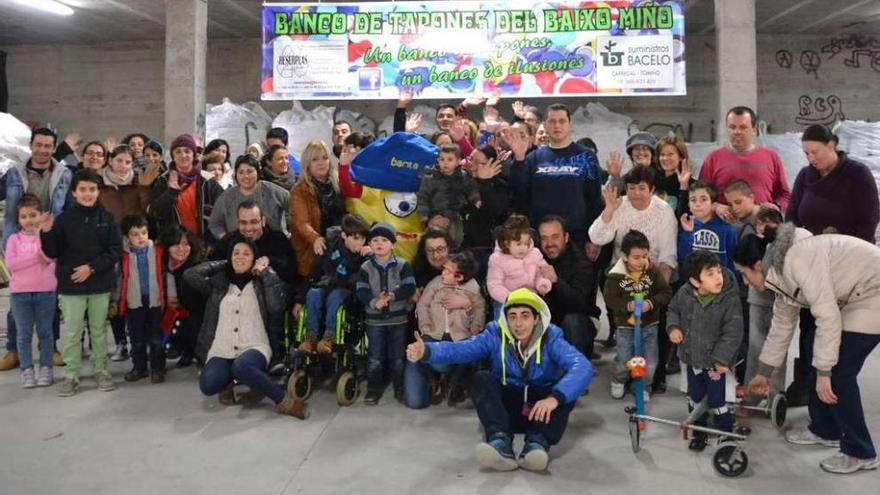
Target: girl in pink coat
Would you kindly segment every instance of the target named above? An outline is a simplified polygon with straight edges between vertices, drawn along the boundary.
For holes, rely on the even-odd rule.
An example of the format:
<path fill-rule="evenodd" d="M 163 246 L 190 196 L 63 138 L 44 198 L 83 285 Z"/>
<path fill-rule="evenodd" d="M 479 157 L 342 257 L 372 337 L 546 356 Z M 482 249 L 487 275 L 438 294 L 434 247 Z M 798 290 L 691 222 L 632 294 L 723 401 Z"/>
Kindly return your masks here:
<path fill-rule="evenodd" d="M 504 222 L 497 236 L 496 248 L 489 259 L 487 279 L 487 288 L 492 299 L 496 319 L 508 295 L 512 291 L 521 288 L 527 288 L 543 295 L 549 292 L 552 286 L 551 281 L 542 274 L 541 268 L 548 265 L 539 249 L 533 245 L 529 220 L 523 215 L 513 215 Z"/>

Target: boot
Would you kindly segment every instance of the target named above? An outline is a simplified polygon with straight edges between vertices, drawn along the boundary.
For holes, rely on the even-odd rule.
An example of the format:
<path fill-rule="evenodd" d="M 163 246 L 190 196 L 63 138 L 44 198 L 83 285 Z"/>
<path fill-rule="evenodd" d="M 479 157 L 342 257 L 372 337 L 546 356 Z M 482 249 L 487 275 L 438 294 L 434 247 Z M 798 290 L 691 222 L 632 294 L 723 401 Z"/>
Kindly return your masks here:
<path fill-rule="evenodd" d="M 0 371 L 5 371 L 17 368 L 19 367 L 19 361 L 17 352 L 13 351 L 8 351 L 0 360 Z"/>
<path fill-rule="evenodd" d="M 333 347 L 333 335 L 327 335 L 319 341 L 317 343 L 316 349 L 318 354 L 331 354 Z"/>
<path fill-rule="evenodd" d="M 315 352 L 315 345 L 317 341 L 317 336 L 308 332 L 304 340 L 297 348 L 297 352 L 304 354 L 311 354 Z"/>
<path fill-rule="evenodd" d="M 280 413 L 292 416 L 299 419 L 304 420 L 309 417 L 309 413 L 307 403 L 299 399 L 295 399 L 289 396 L 286 396 L 283 401 L 276 406 L 276 411 Z"/>
<path fill-rule="evenodd" d="M 56 350 L 56 351 L 53 352 L 53 365 L 57 367 L 64 366 L 64 363 L 63 358 L 61 353 Z"/>

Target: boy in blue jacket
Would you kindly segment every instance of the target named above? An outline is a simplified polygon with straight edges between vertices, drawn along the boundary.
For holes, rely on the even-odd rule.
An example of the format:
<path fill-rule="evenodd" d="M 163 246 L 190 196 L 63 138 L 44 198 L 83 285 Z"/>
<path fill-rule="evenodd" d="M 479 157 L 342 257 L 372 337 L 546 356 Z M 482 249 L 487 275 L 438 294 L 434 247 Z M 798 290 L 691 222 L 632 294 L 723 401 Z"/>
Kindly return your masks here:
<path fill-rule="evenodd" d="M 519 289 L 510 293 L 505 302 L 503 312 L 497 321 L 490 323 L 483 332 L 469 339 L 457 342 L 423 342 L 417 333 L 415 342 L 407 347 L 407 359 L 412 362 L 422 361 L 427 364 L 464 364 L 488 358 L 491 369 L 475 374 L 471 394 L 479 418 L 485 430 L 486 441 L 476 446 L 476 457 L 481 466 L 501 471 L 510 471 L 519 467 L 533 471 L 544 471 L 549 463 L 548 449 L 560 441 L 567 424 L 568 415 L 591 381 L 593 370 L 588 360 L 565 340 L 561 329 L 552 323 L 548 306 L 539 296 L 527 289 Z M 525 433 L 525 445 L 518 458 L 514 456 L 512 442 L 514 433 Z"/>
<path fill-rule="evenodd" d="M 685 259 L 694 251 L 707 251 L 716 255 L 719 259 L 722 266 L 737 274 L 732 259 L 736 249 L 738 239 L 736 229 L 714 215 L 714 207 L 717 194 L 712 185 L 704 181 L 697 181 L 689 186 L 689 208 L 693 215 L 684 214 L 680 219 L 681 228 L 678 235 L 678 266 L 682 268 L 681 279 L 686 279 L 683 268 Z"/>

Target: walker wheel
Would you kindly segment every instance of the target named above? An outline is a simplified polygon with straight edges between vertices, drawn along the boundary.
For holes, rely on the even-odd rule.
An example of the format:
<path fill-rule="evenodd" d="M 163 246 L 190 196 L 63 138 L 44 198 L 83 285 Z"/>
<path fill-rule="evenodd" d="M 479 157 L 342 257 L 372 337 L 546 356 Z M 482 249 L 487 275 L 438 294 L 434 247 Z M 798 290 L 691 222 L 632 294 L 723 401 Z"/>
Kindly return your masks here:
<path fill-rule="evenodd" d="M 337 401 L 340 406 L 351 406 L 356 401 L 358 394 L 358 382 L 353 372 L 347 371 L 341 374 L 337 382 L 336 393 Z"/>
<path fill-rule="evenodd" d="M 746 470 L 748 466 L 748 457 L 745 452 L 739 445 L 732 443 L 720 445 L 713 455 L 712 462 L 716 471 L 723 476 L 728 477 L 737 477 L 743 474 Z"/>
<path fill-rule="evenodd" d="M 634 417 L 630 417 L 629 422 L 629 433 L 631 440 L 631 446 L 634 453 L 638 453 L 640 449 L 640 421 Z"/>
<path fill-rule="evenodd" d="M 289 395 L 296 399 L 304 400 L 308 399 L 311 393 L 311 379 L 308 375 L 305 370 L 296 370 L 291 376 L 288 381 L 287 390 Z"/>
<path fill-rule="evenodd" d="M 773 398 L 770 405 L 770 415 L 771 423 L 778 429 L 782 429 L 785 424 L 787 412 L 787 399 L 783 393 L 777 393 Z"/>

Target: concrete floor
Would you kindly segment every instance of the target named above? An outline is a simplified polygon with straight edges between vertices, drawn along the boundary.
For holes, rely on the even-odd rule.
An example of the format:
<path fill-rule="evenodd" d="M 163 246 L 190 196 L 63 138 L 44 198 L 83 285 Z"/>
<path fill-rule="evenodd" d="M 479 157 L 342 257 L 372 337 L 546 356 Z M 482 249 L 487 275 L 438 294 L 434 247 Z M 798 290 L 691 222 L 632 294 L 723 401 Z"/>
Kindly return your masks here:
<path fill-rule="evenodd" d="M 880 470 L 845 476 L 822 473 L 817 464 L 833 450 L 788 445 L 766 419 L 751 420 L 754 431 L 745 447 L 751 463 L 748 472 L 738 479 L 721 478 L 711 466 L 711 448 L 700 454 L 689 453 L 676 428 L 650 424 L 642 440 L 642 452 L 632 454 L 623 402 L 610 399 L 607 390 L 611 353 L 604 353 L 590 395 L 580 399 L 562 443 L 551 450 L 551 465 L 547 474 L 483 472 L 476 464 L 472 447 L 482 439 L 476 415 L 469 406 L 451 409 L 443 405 L 420 411 L 407 410 L 387 394 L 376 408 L 360 404 L 340 409 L 330 388 L 316 391 L 311 401 L 311 418 L 304 422 L 275 414 L 268 400 L 226 408 L 198 393 L 196 369 L 170 370 L 166 384 L 152 385 L 145 380 L 132 385 L 121 381 L 129 363 L 112 363 L 111 370 L 120 385 L 115 392 L 99 393 L 91 379 L 84 377 L 79 395 L 64 399 L 54 396 L 57 387 L 22 390 L 17 371 L 0 373 L 0 495 L 51 493 L 151 495 L 166 493 L 206 494 L 447 493 L 615 493 L 635 492 L 692 494 L 785 493 L 872 493 L 880 484 Z M 875 441 L 880 440 L 880 353 L 875 352 L 866 364 L 861 381 L 864 405 Z M 668 395 L 656 396 L 649 405 L 648 413 L 677 420 L 686 415 L 684 397 L 676 391 L 678 375 L 671 377 Z M 791 411 L 789 424 L 804 424 L 806 409 Z M 5 300 L 0 300 L 0 314 L 5 314 Z"/>

